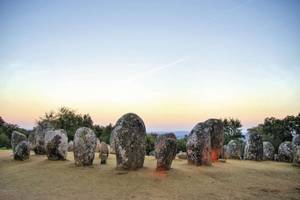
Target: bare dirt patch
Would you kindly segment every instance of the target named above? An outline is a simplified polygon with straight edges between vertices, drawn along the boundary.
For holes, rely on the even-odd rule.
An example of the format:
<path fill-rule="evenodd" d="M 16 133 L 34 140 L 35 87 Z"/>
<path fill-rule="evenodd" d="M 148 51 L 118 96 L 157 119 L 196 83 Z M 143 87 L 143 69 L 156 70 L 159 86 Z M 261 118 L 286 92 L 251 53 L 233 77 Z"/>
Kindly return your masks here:
<path fill-rule="evenodd" d="M 155 157 L 147 157 L 145 161 L 145 167 L 136 171 L 124 171 L 115 169 L 116 164 L 114 155 L 110 155 L 107 165 L 99 165 L 100 161 L 97 154 L 92 167 L 75 167 L 73 159 L 73 154 L 69 152 L 67 161 L 51 161 L 47 160 L 46 156 L 40 156 L 32 155 L 29 161 L 13 161 L 10 150 L 0 150 L 0 199 L 28 199 L 32 200 L 37 199 L 113 199 L 170 199 L 174 200 L 179 199 L 292 199 L 300 199 L 300 169 L 292 166 L 288 163 L 243 161 L 229 160 L 225 163 L 218 162 L 214 163 L 212 167 L 196 167 L 188 164 L 183 160 L 175 160 L 169 172 L 155 172 L 156 162 Z"/>

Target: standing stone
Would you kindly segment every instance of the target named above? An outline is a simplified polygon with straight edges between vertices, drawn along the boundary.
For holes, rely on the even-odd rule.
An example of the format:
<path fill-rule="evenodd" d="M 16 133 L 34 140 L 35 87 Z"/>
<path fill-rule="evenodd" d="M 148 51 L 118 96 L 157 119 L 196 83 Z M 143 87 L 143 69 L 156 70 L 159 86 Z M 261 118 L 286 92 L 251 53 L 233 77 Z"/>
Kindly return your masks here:
<path fill-rule="evenodd" d="M 114 136 L 114 132 L 111 132 L 110 139 L 110 152 L 111 154 L 115 154 L 116 150 L 115 152 L 115 143 Z"/>
<path fill-rule="evenodd" d="M 198 165 L 196 166 L 203 165 L 211 165 L 212 162 L 211 157 L 211 136 L 210 138 L 211 127 L 205 123 L 198 123 L 192 130 L 189 135 L 188 137 L 186 147 L 187 145 L 187 157 L 188 163 Z"/>
<path fill-rule="evenodd" d="M 210 134 L 211 138 L 211 157 L 212 161 L 216 161 L 220 157 L 224 141 L 224 127 L 222 121 L 218 119 L 209 119 L 203 123 L 205 123 L 205 124 L 211 128 Z"/>
<path fill-rule="evenodd" d="M 82 127 L 78 129 L 77 130 L 74 137 L 74 144 L 73 149 L 75 164 L 77 166 L 85 166 L 92 165 L 94 160 L 96 144 L 96 136 L 94 132 L 94 131 L 89 128 L 85 127 Z"/>
<path fill-rule="evenodd" d="M 17 131 L 13 131 L 12 133 L 11 140 L 11 144 L 13 152 L 14 154 L 16 150 L 16 147 L 20 142 L 25 141 L 27 140 L 26 136 L 24 134 Z"/>
<path fill-rule="evenodd" d="M 58 129 L 60 130 L 52 130 L 47 132 L 45 138 L 45 144 L 46 148 L 47 156 L 49 160 L 66 160 L 67 156 L 68 148 L 68 140 L 66 131 L 62 129 Z"/>
<path fill-rule="evenodd" d="M 101 142 L 99 146 L 99 152 L 100 164 L 106 164 L 107 159 L 109 155 L 109 149 L 108 145 L 104 142 Z"/>
<path fill-rule="evenodd" d="M 143 167 L 145 155 L 146 146 L 145 142 L 146 130 L 143 120 L 137 115 L 133 113 L 129 113 L 122 116 L 117 122 L 112 132 L 113 136 L 114 143 L 114 147 L 116 154 L 117 168 L 122 169 L 137 169 Z"/>
<path fill-rule="evenodd" d="M 257 133 L 250 133 L 249 136 L 247 143 L 245 147 L 244 155 L 244 159 L 248 160 L 252 160 L 261 161 L 263 158 L 263 143 L 261 135 L 260 135 Z"/>
<path fill-rule="evenodd" d="M 155 149 L 157 161 L 157 170 L 168 170 L 172 167 L 171 166 L 173 159 L 175 159 L 177 150 L 177 146 L 176 137 L 174 133 L 167 133 L 169 134 L 159 135 L 155 144 Z"/>
<path fill-rule="evenodd" d="M 34 149 L 35 143 L 35 131 L 30 131 L 28 136 L 28 140 L 30 147 L 30 149 Z"/>
<path fill-rule="evenodd" d="M 293 152 L 292 143 L 289 141 L 284 141 L 286 142 L 281 143 L 278 149 L 278 160 L 284 162 L 292 162 L 293 160 Z"/>
<path fill-rule="evenodd" d="M 294 136 L 293 139 L 292 143 L 293 147 L 293 165 L 300 166 L 300 134 L 298 134 Z"/>
<path fill-rule="evenodd" d="M 263 143 L 263 160 L 273 160 L 274 158 L 275 149 L 273 145 L 271 145 L 273 144 L 267 141 L 266 141 L 264 142 Z"/>
<path fill-rule="evenodd" d="M 20 142 L 16 145 L 14 153 L 14 158 L 15 160 L 19 160 L 23 161 L 29 159 L 30 153 L 30 145 L 28 141 L 24 140 Z"/>
<path fill-rule="evenodd" d="M 97 137 L 96 148 L 95 152 L 100 152 L 100 141 Z"/>
<path fill-rule="evenodd" d="M 73 151 L 73 147 L 74 145 L 73 141 L 70 141 L 68 144 L 68 150 L 69 152 Z"/>
<path fill-rule="evenodd" d="M 180 151 L 177 155 L 178 158 L 181 159 L 186 160 L 187 158 L 187 153 L 185 152 Z"/>
<path fill-rule="evenodd" d="M 227 150 L 227 145 L 223 145 L 221 152 L 221 154 L 219 158 L 222 159 L 227 159 L 228 157 L 226 152 Z"/>
<path fill-rule="evenodd" d="M 35 153 L 35 154 L 40 155 L 44 155 L 46 154 L 45 137 L 46 133 L 51 130 L 54 130 L 54 127 L 50 124 L 52 123 L 46 122 L 42 122 L 44 123 L 40 123 L 36 128 L 35 133 L 35 141 L 33 149 Z"/>
<path fill-rule="evenodd" d="M 226 158 L 233 159 L 241 159 L 241 145 L 239 141 L 235 140 L 232 140 L 227 144 L 226 149 Z"/>

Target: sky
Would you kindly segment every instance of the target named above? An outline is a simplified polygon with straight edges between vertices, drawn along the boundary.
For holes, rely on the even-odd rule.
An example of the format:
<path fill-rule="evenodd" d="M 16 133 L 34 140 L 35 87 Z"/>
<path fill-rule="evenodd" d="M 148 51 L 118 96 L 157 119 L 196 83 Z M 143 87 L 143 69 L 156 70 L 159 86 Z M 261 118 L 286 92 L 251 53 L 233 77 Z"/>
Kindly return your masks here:
<path fill-rule="evenodd" d="M 194 1 L 173 0 L 169 1 L 79 1 L 75 0 L 31 1 L 0 0 L 0 115 L 6 121 L 27 128 L 33 127 L 37 119 L 45 113 L 63 106 L 70 107 L 80 113 L 89 113 L 95 123 L 103 125 L 113 124 L 124 114 L 130 112 L 137 113 L 144 121 L 148 131 L 162 131 L 191 130 L 195 124 L 210 118 L 239 118 L 245 129 L 254 126 L 271 116 L 282 118 L 288 115 L 296 115 L 300 110 L 300 2 L 288 0 L 282 1 L 277 0 L 263 1 L 258 0 Z"/>

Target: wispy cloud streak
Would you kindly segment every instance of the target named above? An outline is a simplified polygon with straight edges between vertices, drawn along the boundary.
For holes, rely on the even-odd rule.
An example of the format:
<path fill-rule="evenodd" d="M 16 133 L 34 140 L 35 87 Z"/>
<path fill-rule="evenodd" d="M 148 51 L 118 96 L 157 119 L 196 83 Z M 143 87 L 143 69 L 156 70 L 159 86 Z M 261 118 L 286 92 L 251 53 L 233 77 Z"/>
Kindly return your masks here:
<path fill-rule="evenodd" d="M 188 59 L 185 57 L 183 58 L 182 58 L 167 64 L 155 67 L 142 72 L 136 74 L 132 76 L 127 79 L 126 78 L 126 82 L 132 82 L 141 79 L 145 78 L 153 74 L 166 69 L 169 68 L 173 67 L 181 63 L 182 63 Z"/>

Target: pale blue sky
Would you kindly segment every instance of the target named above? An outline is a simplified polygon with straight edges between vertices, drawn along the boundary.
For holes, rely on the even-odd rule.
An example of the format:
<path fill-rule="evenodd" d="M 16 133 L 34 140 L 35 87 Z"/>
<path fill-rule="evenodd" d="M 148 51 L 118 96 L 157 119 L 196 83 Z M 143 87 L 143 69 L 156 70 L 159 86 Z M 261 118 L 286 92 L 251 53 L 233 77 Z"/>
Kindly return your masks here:
<path fill-rule="evenodd" d="M 0 110 L 0 114 L 6 119 L 26 127 L 31 127 L 38 115 L 62 105 L 73 107 L 82 113 L 89 112 L 96 122 L 101 124 L 114 123 L 121 114 L 127 112 L 136 112 L 144 118 L 150 130 L 187 130 L 196 123 L 209 117 L 238 117 L 247 128 L 270 116 L 281 117 L 290 114 L 295 114 L 300 111 L 300 36 L 300 1 L 260 1 L 256 0 L 212 1 L 45 1 L 10 1 L 0 0 Z"/>

